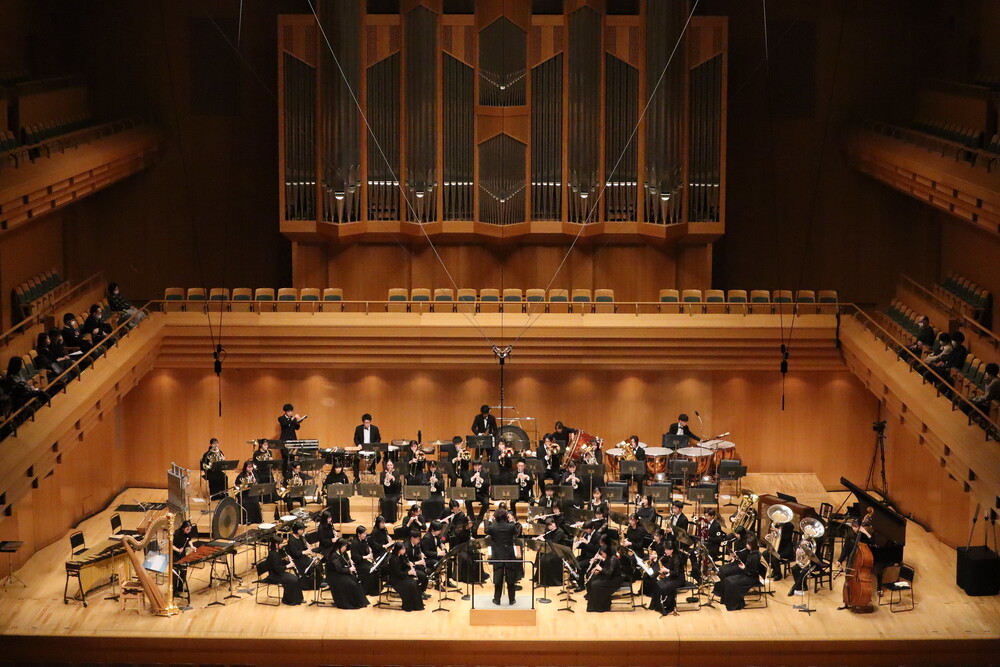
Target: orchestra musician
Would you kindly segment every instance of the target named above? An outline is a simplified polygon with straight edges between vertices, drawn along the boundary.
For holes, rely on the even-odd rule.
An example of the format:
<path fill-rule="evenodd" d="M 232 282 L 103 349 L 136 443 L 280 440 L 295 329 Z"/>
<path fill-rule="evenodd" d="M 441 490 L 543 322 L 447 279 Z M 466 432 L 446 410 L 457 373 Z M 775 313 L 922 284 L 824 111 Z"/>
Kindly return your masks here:
<path fill-rule="evenodd" d="M 645 556 L 646 549 L 652 538 L 641 523 L 637 515 L 634 513 L 628 516 L 628 526 L 624 535 L 621 540 L 622 547 L 629 549 L 636 555 L 641 558 Z M 623 574 L 627 575 L 632 582 L 639 578 L 639 573 L 635 562 L 632 558 L 623 562 Z"/>
<path fill-rule="evenodd" d="M 458 552 L 456 558 L 456 578 L 459 582 L 477 584 L 483 581 L 483 571 L 482 564 L 477 562 L 474 554 L 468 548 Z M 450 521 L 451 527 L 449 537 L 449 545 L 452 550 L 471 541 L 472 537 L 469 518 L 465 513 L 459 512 Z M 457 504 L 458 501 L 451 501 Z"/>
<path fill-rule="evenodd" d="M 725 555 L 726 563 L 720 566 L 718 575 L 721 580 L 739 572 L 743 564 L 745 564 L 749 551 L 747 544 L 747 537 L 748 533 L 743 526 L 739 526 L 727 539 L 728 546 L 728 550 Z"/>
<path fill-rule="evenodd" d="M 587 592 L 587 612 L 603 612 L 610 611 L 612 596 L 622 586 L 622 580 L 620 559 L 610 546 L 604 546 L 593 556 L 585 583 Z"/>
<path fill-rule="evenodd" d="M 444 475 L 439 472 L 438 462 L 430 459 L 427 463 L 427 468 L 421 477 L 420 484 L 429 488 L 429 497 L 421 502 L 421 510 L 425 519 L 433 521 L 442 518 L 444 511 L 444 500 L 445 480 Z"/>
<path fill-rule="evenodd" d="M 252 457 L 256 465 L 255 473 L 259 483 L 263 484 L 273 482 L 273 477 L 270 465 L 261 463 L 271 461 L 273 458 L 266 439 L 261 439 L 256 442 L 256 447 L 253 453 Z"/>
<path fill-rule="evenodd" d="M 428 583 L 428 569 L 426 560 L 421 547 L 421 534 L 418 529 L 414 528 L 409 533 L 405 543 L 405 553 L 407 560 L 412 568 L 413 573 L 417 580 L 421 592 L 426 590 Z"/>
<path fill-rule="evenodd" d="M 681 413 L 678 417 L 676 422 L 672 423 L 668 428 L 666 433 L 669 435 L 680 435 L 687 436 L 690 440 L 699 441 L 702 439 L 692 432 L 688 424 L 689 418 L 687 414 Z"/>
<path fill-rule="evenodd" d="M 401 496 L 401 482 L 395 470 L 394 462 L 390 460 L 386 460 L 384 469 L 380 475 L 379 481 L 382 485 L 384 490 L 384 497 L 379 499 L 380 512 L 388 523 L 395 523 L 397 519 L 397 505 Z"/>
<path fill-rule="evenodd" d="M 493 521 L 486 523 L 485 533 L 491 542 L 491 550 L 490 561 L 492 566 L 495 586 L 493 600 L 494 605 L 500 606 L 505 580 L 507 584 L 508 600 L 510 605 L 515 605 L 515 586 L 520 574 L 519 563 L 502 561 L 512 561 L 518 558 L 514 543 L 517 532 L 518 524 L 511 522 L 506 509 L 500 508 L 494 514 Z"/>
<path fill-rule="evenodd" d="M 757 539 L 752 533 L 748 533 L 746 540 L 748 554 L 745 562 L 738 563 L 738 572 L 721 580 L 714 587 L 713 594 L 720 598 L 728 611 L 740 610 L 745 607 L 745 596 L 751 587 L 759 585 L 761 576 L 764 571 L 764 564 L 762 560 Z"/>
<path fill-rule="evenodd" d="M 335 527 L 332 513 L 328 509 L 321 512 L 317 525 L 317 534 L 318 544 L 315 550 L 316 553 L 321 556 L 329 563 L 335 549 L 335 544 L 339 537 Z"/>
<path fill-rule="evenodd" d="M 794 551 L 794 543 L 793 539 L 794 525 L 792 521 L 788 521 L 778 526 L 772 526 L 772 530 L 777 528 L 779 536 L 778 542 L 776 550 L 778 556 L 776 557 L 768 551 L 763 552 L 762 557 L 771 568 L 774 581 L 780 581 L 784 576 L 784 565 L 792 560 Z"/>
<path fill-rule="evenodd" d="M 244 517 L 244 523 L 251 524 L 258 524 L 263 522 L 259 497 L 250 495 L 248 488 L 259 483 L 255 474 L 255 466 L 253 460 L 246 460 L 242 471 L 236 478 L 235 482 L 238 493 L 237 497 L 243 511 Z"/>
<path fill-rule="evenodd" d="M 608 516 L 608 502 L 603 498 L 603 493 L 600 487 L 594 486 L 592 493 L 592 498 L 587 504 L 585 508 L 596 513 L 600 510 L 604 516 Z"/>
<path fill-rule="evenodd" d="M 671 504 L 670 511 L 669 525 L 677 538 L 676 530 L 689 531 L 690 521 L 683 512 L 684 503 L 681 501 L 675 501 Z M 690 559 L 691 569 L 691 576 L 696 582 L 700 582 L 701 577 L 700 566 L 697 555 L 693 548 L 688 554 L 683 551 L 678 543 L 678 551 L 683 561 L 684 560 Z"/>
<path fill-rule="evenodd" d="M 187 565 L 177 565 L 176 563 L 194 549 L 192 544 L 193 534 L 193 523 L 189 520 L 185 520 L 181 524 L 174 532 L 172 538 L 173 560 L 174 565 L 173 570 L 173 587 L 175 593 L 183 593 L 187 591 L 187 585 L 186 581 L 187 569 Z"/>
<path fill-rule="evenodd" d="M 652 594 L 649 608 L 664 615 L 671 614 L 676 615 L 676 596 L 677 590 L 686 584 L 683 571 L 683 560 L 676 551 L 673 544 L 666 542 L 664 553 L 653 561 L 655 576 L 650 587 Z"/>
<path fill-rule="evenodd" d="M 210 441 L 209 447 L 203 455 L 201 461 L 201 468 L 203 472 L 203 477 L 208 481 L 210 497 L 213 500 L 217 500 L 227 496 L 228 480 L 226 472 L 215 468 L 215 464 L 225 460 L 225 457 L 220 448 L 219 439 L 212 437 Z"/>
<path fill-rule="evenodd" d="M 426 456 L 423 452 L 420 444 L 415 440 L 411 440 L 408 445 L 408 449 L 406 453 L 405 459 L 407 467 L 407 484 L 420 484 L 425 466 L 426 462 Z"/>
<path fill-rule="evenodd" d="M 269 543 L 269 552 L 266 560 L 268 574 L 263 582 L 280 585 L 283 589 L 282 604 L 293 606 L 302 604 L 304 600 L 303 591 L 300 578 L 295 573 L 293 560 L 280 547 L 280 538 L 276 536 Z M 293 572 L 288 571 L 288 567 L 292 567 Z"/>
<path fill-rule="evenodd" d="M 537 585 L 542 586 L 558 586 L 562 584 L 563 576 L 563 563 L 561 558 L 550 550 L 539 554 L 537 566 Z M 559 526 L 554 516 L 548 516 L 545 521 L 546 531 L 535 539 L 554 544 L 569 546 L 570 542 L 563 530 Z"/>
<path fill-rule="evenodd" d="M 804 535 L 800 538 L 799 544 L 795 552 L 790 570 L 793 580 L 793 584 L 787 596 L 799 595 L 803 595 L 806 587 L 806 578 L 809 572 L 811 563 L 808 557 L 806 549 L 811 553 L 815 553 L 815 542 L 808 537 Z"/>
<path fill-rule="evenodd" d="M 387 523 L 384 516 L 380 515 L 374 519 L 374 524 L 369 539 L 373 555 L 376 559 L 380 557 L 385 553 L 387 545 L 391 542 L 387 527 Z"/>
<path fill-rule="evenodd" d="M 417 503 L 412 503 L 407 510 L 407 514 L 401 525 L 396 532 L 396 537 L 401 539 L 409 536 L 413 530 L 415 530 L 422 533 L 426 528 L 427 523 L 421 513 L 420 507 Z"/>
<path fill-rule="evenodd" d="M 368 595 L 378 595 L 378 577 L 372 574 L 371 570 L 375 561 L 375 553 L 369 541 L 369 534 L 365 526 L 357 526 L 355 538 L 351 543 L 350 549 L 351 557 L 364 592 Z"/>
<path fill-rule="evenodd" d="M 579 507 L 584 498 L 585 490 L 581 482 L 581 478 L 577 475 L 576 461 L 570 460 L 566 464 L 566 469 L 562 475 L 558 485 L 563 486 L 571 486 L 573 489 L 573 501 L 575 506 Z"/>
<path fill-rule="evenodd" d="M 717 516 L 717 511 L 713 508 L 708 508 L 705 513 L 703 520 L 704 526 L 701 530 L 703 543 L 704 543 L 710 555 L 714 559 L 718 559 L 722 543 L 725 536 Z"/>
<path fill-rule="evenodd" d="M 471 428 L 473 434 L 478 435 L 487 435 L 492 437 L 494 444 L 497 440 L 498 428 L 495 417 L 490 414 L 490 405 L 483 404 L 480 409 L 480 413 L 474 418 Z"/>
<path fill-rule="evenodd" d="M 555 485 L 549 485 L 544 488 L 542 497 L 537 501 L 537 506 L 541 508 L 550 509 L 558 505 L 560 501 L 555 495 Z"/>
<path fill-rule="evenodd" d="M 475 502 L 480 503 L 480 510 L 477 516 L 478 521 L 482 521 L 489 506 L 490 500 L 490 490 L 491 482 L 488 474 L 482 467 L 482 463 L 479 459 L 472 461 L 472 470 L 467 472 L 463 480 L 463 487 L 468 487 L 475 488 Z M 466 511 L 469 517 L 474 516 L 473 501 L 466 499 Z"/>
<path fill-rule="evenodd" d="M 545 470 L 539 482 L 542 489 L 547 488 L 546 480 L 550 480 L 553 483 L 558 483 L 562 475 L 562 449 L 558 443 L 554 440 L 551 434 L 546 434 L 537 449 L 536 456 L 545 463 Z"/>
<path fill-rule="evenodd" d="M 401 599 L 403 611 L 418 611 L 424 609 L 424 602 L 414 569 L 406 557 L 406 546 L 401 542 L 394 542 L 389 549 L 389 554 L 385 568 L 386 572 L 386 579 L 390 587 L 398 593 Z"/>
<path fill-rule="evenodd" d="M 640 502 L 640 506 L 635 510 L 640 520 L 660 524 L 660 516 L 656 510 L 652 496 L 644 495 Z"/>
<path fill-rule="evenodd" d="M 283 413 L 279 416 L 277 420 L 279 424 L 280 432 L 279 439 L 282 443 L 280 451 L 283 467 L 287 472 L 289 461 L 288 449 L 284 443 L 291 440 L 298 440 L 298 431 L 302 423 L 309 415 L 301 416 L 295 413 L 293 404 L 287 403 L 282 406 Z"/>
<path fill-rule="evenodd" d="M 295 487 L 300 487 L 312 481 L 312 477 L 306 474 L 301 472 L 301 465 L 297 460 L 290 464 L 288 474 L 283 482 L 282 487 L 285 498 L 285 503 L 288 514 L 294 510 L 295 498 L 291 496 L 291 490 Z M 298 496 L 299 500 L 304 506 L 306 501 L 303 496 Z"/>
<path fill-rule="evenodd" d="M 333 545 L 333 550 L 327 560 L 327 582 L 332 594 L 335 606 L 340 609 L 358 609 L 370 606 L 350 553 L 348 540 L 341 538 Z"/>
<path fill-rule="evenodd" d="M 446 552 L 442 538 L 444 523 L 435 520 L 431 522 L 426 533 L 422 536 L 420 544 L 428 572 L 433 572 L 437 567 Z"/>
<path fill-rule="evenodd" d="M 451 486 L 456 486 L 459 480 L 464 480 L 465 476 L 470 470 L 473 453 L 465 442 L 460 439 L 455 443 L 456 453 L 451 460 L 454 473 Z"/>
<path fill-rule="evenodd" d="M 353 521 L 350 511 L 350 498 L 331 498 L 327 497 L 327 509 L 333 517 L 334 522 L 341 523 L 349 523 Z M 344 468 L 343 462 L 339 457 L 333 461 L 331 470 L 326 477 L 323 484 L 324 492 L 330 484 L 348 484 L 348 478 Z"/>
<path fill-rule="evenodd" d="M 534 484 L 534 476 L 526 470 L 526 464 L 523 459 L 519 459 L 516 464 L 516 470 L 511 481 L 514 485 L 518 486 L 518 497 L 511 502 L 511 512 L 517 521 L 517 512 L 516 507 L 518 502 L 528 503 L 532 507 L 535 503 L 533 492 Z"/>
<path fill-rule="evenodd" d="M 569 440 L 571 434 L 577 434 L 579 430 L 567 427 L 566 427 L 562 421 L 557 421 L 554 426 L 554 430 L 550 435 L 553 441 L 559 444 L 563 453 L 567 453 L 567 447 Z"/>
<path fill-rule="evenodd" d="M 493 454 L 493 460 L 498 464 L 498 476 L 497 483 L 506 485 L 512 484 L 513 474 L 513 451 L 506 442 L 499 441 Z"/>
<path fill-rule="evenodd" d="M 297 521 L 291 525 L 291 531 L 285 546 L 285 551 L 295 565 L 295 569 L 300 579 L 302 590 L 313 590 L 318 584 L 319 573 L 313 567 L 318 558 L 314 556 L 313 551 L 306 541 L 304 535 L 306 526 L 303 522 Z"/>
<path fill-rule="evenodd" d="M 590 569 L 591 561 L 600 548 L 599 536 L 595 531 L 595 524 L 592 522 L 588 522 L 583 525 L 581 533 L 572 543 L 573 549 L 579 549 L 580 551 L 577 560 L 579 567 L 577 585 L 577 592 L 584 590 L 584 583 L 587 572 Z"/>
<path fill-rule="evenodd" d="M 631 435 L 628 439 L 629 444 L 633 449 L 635 460 L 645 462 L 646 458 L 645 448 L 642 447 L 638 435 Z M 643 487 L 645 476 L 637 478 L 637 496 L 642 497 L 643 493 Z M 622 481 L 627 481 L 623 479 Z"/>
<path fill-rule="evenodd" d="M 366 413 L 361 416 L 362 423 L 355 428 L 353 440 L 355 446 L 360 446 L 365 449 L 364 445 L 381 443 L 381 436 L 378 427 L 372 424 L 372 418 L 371 414 Z M 361 457 L 356 455 L 353 467 L 354 483 L 358 483 Z M 376 451 L 368 468 L 369 473 L 374 474 L 377 463 L 381 460 L 381 455 Z"/>

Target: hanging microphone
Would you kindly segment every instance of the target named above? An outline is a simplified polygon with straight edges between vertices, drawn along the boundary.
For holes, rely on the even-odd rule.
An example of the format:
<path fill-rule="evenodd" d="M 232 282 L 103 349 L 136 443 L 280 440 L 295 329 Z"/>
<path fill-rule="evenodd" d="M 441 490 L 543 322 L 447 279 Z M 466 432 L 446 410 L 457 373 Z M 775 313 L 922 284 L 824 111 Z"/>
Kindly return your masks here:
<path fill-rule="evenodd" d="M 703 421 L 698 410 L 695 410 L 696 417 L 699 419 L 699 423 L 702 425 L 703 425 Z"/>

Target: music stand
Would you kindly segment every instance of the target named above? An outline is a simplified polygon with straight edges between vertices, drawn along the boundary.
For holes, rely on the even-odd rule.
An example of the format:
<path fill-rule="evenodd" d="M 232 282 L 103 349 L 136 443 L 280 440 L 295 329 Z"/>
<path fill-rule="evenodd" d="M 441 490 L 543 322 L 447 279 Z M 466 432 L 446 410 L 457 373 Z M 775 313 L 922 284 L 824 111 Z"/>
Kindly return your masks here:
<path fill-rule="evenodd" d="M 683 435 L 669 434 L 665 433 L 662 437 L 662 447 L 674 450 L 688 446 L 690 441 L 689 436 Z"/>
<path fill-rule="evenodd" d="M 475 487 L 448 487 L 447 492 L 449 500 L 470 501 L 475 501 Z"/>
<path fill-rule="evenodd" d="M 21 580 L 15 573 L 12 563 L 13 556 L 23 545 L 22 541 L 11 540 L 13 541 L 4 541 L 0 542 L 0 553 L 7 554 L 8 575 L 2 580 L 2 588 L 6 591 L 8 584 L 14 583 L 18 583 L 26 588 L 26 583 Z"/>
<path fill-rule="evenodd" d="M 672 487 L 678 480 L 682 487 L 687 485 L 688 480 L 697 473 L 697 461 L 683 459 L 675 459 L 669 461 L 669 476 Z"/>
<path fill-rule="evenodd" d="M 559 557 L 562 562 L 563 570 L 569 574 L 570 580 L 577 580 L 579 577 L 579 564 L 574 556 L 572 548 L 552 542 L 546 542 L 554 554 Z M 571 613 L 576 613 L 570 606 L 570 602 L 575 602 L 568 588 L 561 593 L 565 595 L 565 607 L 558 608 L 557 611 L 567 611 Z"/>
<path fill-rule="evenodd" d="M 403 490 L 403 499 L 410 501 L 423 501 L 429 499 L 430 495 L 430 486 L 415 485 L 406 485 Z"/>
<path fill-rule="evenodd" d="M 619 463 L 619 479 L 626 482 L 628 490 L 626 501 L 627 506 L 631 495 L 631 483 L 636 481 L 636 487 L 638 492 L 638 485 L 644 480 L 647 473 L 647 466 L 645 460 L 637 460 L 631 461 L 621 460 Z"/>
<path fill-rule="evenodd" d="M 697 486 L 688 488 L 687 500 L 696 503 L 696 514 L 701 514 L 701 504 L 718 504 L 717 499 L 717 493 L 718 489 L 716 484 L 707 484 L 703 486 Z"/>
<path fill-rule="evenodd" d="M 560 485 L 554 485 L 555 490 L 555 494 L 564 504 L 564 510 L 565 508 L 565 504 L 568 500 L 572 504 L 575 500 L 574 488 L 570 485 L 558 486 Z"/>
<path fill-rule="evenodd" d="M 222 472 L 226 479 L 226 493 L 228 498 L 228 493 L 229 485 L 227 472 L 235 470 L 239 467 L 239 460 L 223 460 L 215 463 L 211 466 L 210 472 Z M 209 499 L 209 514 L 213 514 L 212 505 L 212 495 L 210 490 L 208 497 Z M 215 500 L 220 500 L 223 498 L 219 498 Z"/>
<path fill-rule="evenodd" d="M 301 502 L 303 508 L 307 505 L 306 496 L 314 496 L 318 487 L 318 485 L 314 483 L 309 483 L 291 487 L 288 487 L 288 491 L 285 498 L 289 503 L 297 499 Z"/>
<path fill-rule="evenodd" d="M 628 507 L 628 501 L 626 493 L 627 487 L 619 485 L 610 485 L 601 487 L 602 495 L 604 499 L 609 505 L 613 502 L 618 503 L 624 502 L 626 505 L 626 512 Z M 609 519 L 610 517 L 610 506 L 609 508 Z"/>
<path fill-rule="evenodd" d="M 669 504 L 672 500 L 672 494 L 673 488 L 671 484 L 650 484 L 645 487 L 646 494 L 650 496 L 654 502 L 665 502 Z"/>
<path fill-rule="evenodd" d="M 525 470 L 533 475 L 537 480 L 544 476 L 546 468 L 544 460 L 539 459 L 535 457 L 525 457 L 522 459 L 525 463 Z"/>
<path fill-rule="evenodd" d="M 808 580 L 815 567 L 822 567 L 822 564 L 814 552 L 806 554 L 810 561 L 805 570 L 802 576 L 803 588 L 804 593 L 802 605 L 793 605 L 794 608 L 809 615 L 817 610 L 810 607 L 811 587 Z"/>
<path fill-rule="evenodd" d="M 507 501 L 518 500 L 520 488 L 516 485 L 495 485 L 491 487 L 491 499 L 495 501 Z"/>
<path fill-rule="evenodd" d="M 329 508 L 331 499 L 345 500 L 353 496 L 354 492 L 354 486 L 347 483 L 331 483 L 325 487 L 327 505 Z M 343 505 L 338 513 L 338 532 L 340 532 L 340 524 L 342 523 L 343 509 Z"/>
<path fill-rule="evenodd" d="M 718 471 L 720 483 L 724 481 L 733 481 L 737 482 L 736 493 L 737 496 L 742 495 L 742 479 L 747 475 L 747 467 L 741 465 L 741 461 L 736 459 L 724 460 L 719 463 Z M 730 494 L 730 501 L 724 507 L 737 507 L 738 505 L 731 502 L 734 494 Z"/>
<path fill-rule="evenodd" d="M 438 460 L 438 469 L 442 477 L 450 478 L 454 478 L 455 472 L 453 462 L 445 457 Z"/>
<path fill-rule="evenodd" d="M 372 516 L 377 516 L 374 510 L 376 499 L 381 499 L 385 497 L 384 488 L 382 484 L 374 483 L 359 483 L 357 486 L 357 495 L 361 497 L 366 497 L 372 499 Z"/>
<path fill-rule="evenodd" d="M 500 474 L 500 470 L 498 462 L 488 461 L 482 462 L 482 469 L 486 471 L 487 475 L 492 483 L 492 480 L 499 478 Z"/>

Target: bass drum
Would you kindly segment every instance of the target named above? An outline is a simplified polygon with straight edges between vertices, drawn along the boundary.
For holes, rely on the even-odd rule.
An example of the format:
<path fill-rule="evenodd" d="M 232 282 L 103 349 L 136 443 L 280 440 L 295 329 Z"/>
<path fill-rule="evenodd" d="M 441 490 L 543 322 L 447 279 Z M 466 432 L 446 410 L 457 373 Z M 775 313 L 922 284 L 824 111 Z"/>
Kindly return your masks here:
<path fill-rule="evenodd" d="M 499 428 L 498 433 L 498 441 L 503 442 L 517 453 L 530 448 L 530 441 L 525 431 L 517 425 L 509 424 Z"/>
<path fill-rule="evenodd" d="M 594 451 L 595 456 L 603 443 L 602 439 L 591 435 L 581 429 L 575 434 L 571 434 L 569 440 L 567 449 L 569 458 L 575 461 L 581 461 L 583 454 L 583 450 L 588 448 Z"/>

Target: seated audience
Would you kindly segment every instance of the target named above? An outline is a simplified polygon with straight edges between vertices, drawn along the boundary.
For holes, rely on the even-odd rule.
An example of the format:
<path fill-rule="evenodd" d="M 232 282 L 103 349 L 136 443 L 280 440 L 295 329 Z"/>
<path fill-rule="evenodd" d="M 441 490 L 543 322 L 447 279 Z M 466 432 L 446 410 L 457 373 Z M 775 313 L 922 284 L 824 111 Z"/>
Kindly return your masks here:
<path fill-rule="evenodd" d="M 121 294 L 119 284 L 115 282 L 111 282 L 108 287 L 107 294 L 109 309 L 119 317 L 119 322 L 123 322 L 134 317 L 128 324 L 129 329 L 134 327 L 146 317 L 146 313 L 138 310 L 126 299 Z"/>

